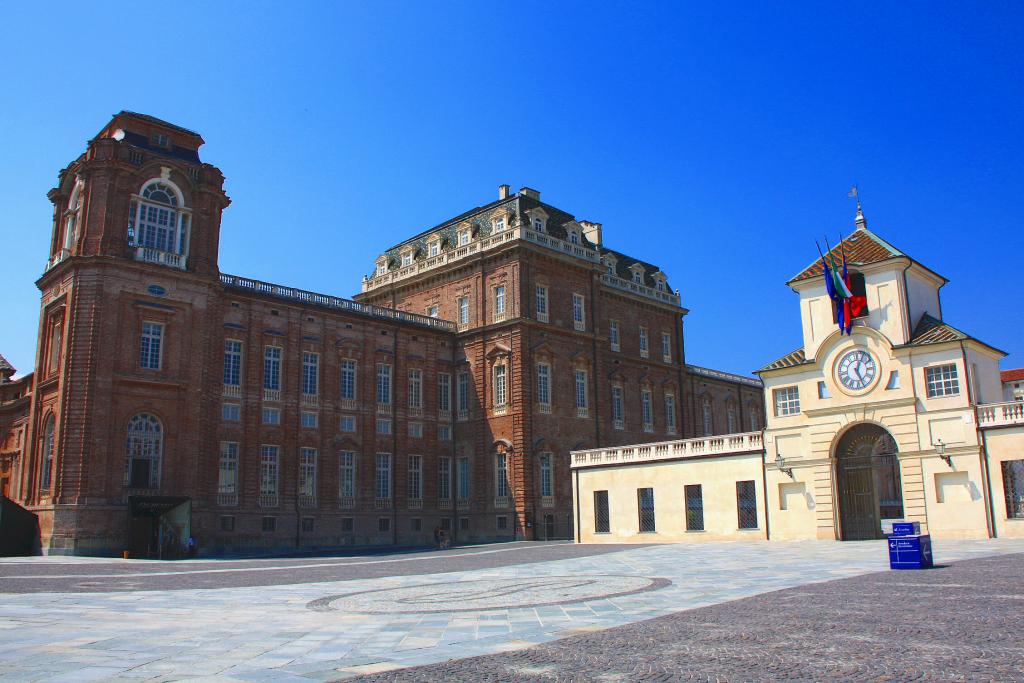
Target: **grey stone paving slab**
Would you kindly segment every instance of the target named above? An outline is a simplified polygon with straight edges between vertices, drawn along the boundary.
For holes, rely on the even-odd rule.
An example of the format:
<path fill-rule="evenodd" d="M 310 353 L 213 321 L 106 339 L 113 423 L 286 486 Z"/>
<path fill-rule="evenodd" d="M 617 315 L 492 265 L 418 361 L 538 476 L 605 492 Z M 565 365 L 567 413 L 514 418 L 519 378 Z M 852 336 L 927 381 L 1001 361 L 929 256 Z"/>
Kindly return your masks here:
<path fill-rule="evenodd" d="M 332 680 L 367 672 L 374 667 L 412 666 L 472 655 L 513 651 L 581 633 L 581 629 L 603 629 L 770 591 L 887 569 L 884 543 L 776 543 L 748 542 L 630 547 L 588 556 L 568 546 L 551 546 L 560 559 L 539 562 L 532 548 L 456 559 L 448 573 L 436 573 L 428 563 L 424 574 L 409 573 L 407 558 L 396 557 L 391 567 L 379 557 L 367 558 L 376 564 L 350 566 L 348 580 L 321 581 L 315 571 L 307 584 L 292 575 L 279 585 L 250 585 L 230 579 L 234 573 L 218 574 L 229 587 L 119 592 L 65 592 L 7 593 L 0 595 L 0 681 L 35 680 L 85 669 L 118 668 L 101 676 L 105 680 L 182 680 L 193 676 L 239 680 Z M 625 576 L 666 580 L 657 590 L 610 597 L 588 594 L 581 603 L 530 606 L 544 598 L 544 577 L 587 577 Z M 404 600 L 406 612 L 365 614 L 348 611 L 316 611 L 308 606 L 325 597 L 394 589 L 393 600 Z M 1024 541 L 936 542 L 939 561 L 1024 551 Z M 470 591 L 486 578 L 508 588 L 507 601 L 477 611 L 460 612 L 462 588 Z M 425 599 L 449 612 L 419 612 Z M 301 564 L 291 564 L 290 571 L 302 574 Z M 0 575 L 0 591 L 10 585 Z M 55 658 L 68 667 L 49 666 Z M 85 570 L 101 565 L 84 561 Z"/>

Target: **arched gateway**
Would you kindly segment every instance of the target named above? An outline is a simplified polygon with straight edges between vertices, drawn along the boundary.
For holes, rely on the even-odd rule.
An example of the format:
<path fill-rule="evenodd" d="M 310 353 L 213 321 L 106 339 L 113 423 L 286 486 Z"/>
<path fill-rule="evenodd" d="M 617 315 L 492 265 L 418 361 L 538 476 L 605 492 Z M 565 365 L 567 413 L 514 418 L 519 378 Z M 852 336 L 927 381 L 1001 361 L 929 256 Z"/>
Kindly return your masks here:
<path fill-rule="evenodd" d="M 835 449 L 835 461 L 841 540 L 863 540 L 883 538 L 881 520 L 903 518 L 902 489 L 896 444 L 892 436 L 883 428 L 874 424 L 861 424 L 853 427 L 840 438 Z"/>

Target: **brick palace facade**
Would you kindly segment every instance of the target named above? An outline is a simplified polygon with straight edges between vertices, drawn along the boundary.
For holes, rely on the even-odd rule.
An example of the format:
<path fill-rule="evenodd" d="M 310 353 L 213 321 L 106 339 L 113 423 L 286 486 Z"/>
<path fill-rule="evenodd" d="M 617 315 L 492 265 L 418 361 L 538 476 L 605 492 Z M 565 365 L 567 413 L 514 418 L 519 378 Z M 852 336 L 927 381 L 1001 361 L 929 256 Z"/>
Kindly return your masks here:
<path fill-rule="evenodd" d="M 583 221 L 542 201 L 538 191 L 500 186 L 498 198 L 385 250 L 353 300 L 223 274 L 217 269 L 221 215 L 230 203 L 220 169 L 199 160 L 200 135 L 149 116 L 122 111 L 89 143 L 86 152 L 64 169 L 49 196 L 54 205 L 52 241 L 45 272 L 37 282 L 42 296 L 35 372 L 14 381 L 7 361 L 0 363 L 0 478 L 4 494 L 37 516 L 42 553 L 180 555 L 190 534 L 203 554 L 241 550 L 428 544 L 437 526 L 458 541 L 571 538 L 573 534 L 569 450 L 763 429 L 764 411 L 760 381 L 686 364 L 680 299 L 659 267 L 605 247 L 601 224 Z"/>

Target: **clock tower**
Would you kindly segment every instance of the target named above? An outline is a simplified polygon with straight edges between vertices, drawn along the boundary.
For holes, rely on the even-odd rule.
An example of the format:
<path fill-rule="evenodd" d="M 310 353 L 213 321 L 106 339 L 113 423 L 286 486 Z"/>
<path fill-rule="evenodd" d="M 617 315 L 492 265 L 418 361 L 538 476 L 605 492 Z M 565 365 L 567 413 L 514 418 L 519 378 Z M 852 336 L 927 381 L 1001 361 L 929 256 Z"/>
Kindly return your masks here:
<path fill-rule="evenodd" d="M 1000 401 L 999 360 L 1005 354 L 949 324 L 944 318 L 939 293 L 947 280 L 871 231 L 858 205 L 855 230 L 832 251 L 838 263 L 844 251 L 851 275 L 851 290 L 857 303 L 849 335 L 839 328 L 835 307 L 827 292 L 820 259 L 811 264 L 787 283 L 799 296 L 803 346 L 760 369 L 766 392 L 767 426 L 765 433 L 766 491 L 773 539 L 880 539 L 895 520 L 918 521 L 938 537 L 984 537 L 991 524 L 984 483 L 987 474 L 974 408 L 979 403 Z"/>

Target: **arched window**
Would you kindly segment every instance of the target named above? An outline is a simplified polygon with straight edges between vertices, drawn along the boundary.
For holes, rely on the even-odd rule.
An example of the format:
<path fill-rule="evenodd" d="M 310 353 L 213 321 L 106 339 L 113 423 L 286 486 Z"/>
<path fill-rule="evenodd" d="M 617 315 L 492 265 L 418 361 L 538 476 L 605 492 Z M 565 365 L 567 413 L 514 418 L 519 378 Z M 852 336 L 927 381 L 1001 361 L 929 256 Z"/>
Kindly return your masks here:
<path fill-rule="evenodd" d="M 75 185 L 71 195 L 65 215 L 63 242 L 60 247 L 66 252 L 61 256 L 67 256 L 70 251 L 73 247 L 77 238 L 77 232 L 80 221 L 80 213 L 82 198 L 83 183 L 79 180 Z"/>
<path fill-rule="evenodd" d="M 163 433 L 161 424 L 155 416 L 141 412 L 130 419 L 127 431 L 125 485 L 130 488 L 147 489 L 155 489 L 159 488 Z"/>
<path fill-rule="evenodd" d="M 706 437 L 712 435 L 713 431 L 713 416 L 712 405 L 710 399 L 705 398 L 702 403 L 702 419 L 703 433 Z"/>
<path fill-rule="evenodd" d="M 186 254 L 189 234 L 189 212 L 185 209 L 181 192 L 168 180 L 152 180 L 144 187 L 140 196 L 131 202 L 130 212 L 129 237 L 134 246 L 140 246 L 181 255 Z"/>
<path fill-rule="evenodd" d="M 727 407 L 727 433 L 731 434 L 738 432 L 737 413 L 735 406 L 731 404 Z"/>
<path fill-rule="evenodd" d="M 54 456 L 54 418 L 51 413 L 45 420 L 43 429 L 42 450 L 42 459 L 40 483 L 40 490 L 45 491 L 49 491 L 52 486 L 52 480 Z"/>

